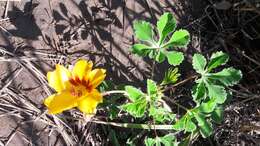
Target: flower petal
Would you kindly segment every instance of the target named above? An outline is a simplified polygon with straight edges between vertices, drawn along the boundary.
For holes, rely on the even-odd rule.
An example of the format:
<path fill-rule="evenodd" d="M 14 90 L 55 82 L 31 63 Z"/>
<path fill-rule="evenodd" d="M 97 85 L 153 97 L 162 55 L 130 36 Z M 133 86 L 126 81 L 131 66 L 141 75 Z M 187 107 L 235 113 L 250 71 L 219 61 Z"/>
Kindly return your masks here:
<path fill-rule="evenodd" d="M 71 95 L 72 94 L 68 91 L 66 90 L 62 92 L 57 94 L 54 94 L 50 96 L 44 100 L 44 104 L 46 105 L 48 109 L 50 114 L 55 114 L 63 112 L 65 110 L 67 110 L 77 106 L 77 98 Z"/>
<path fill-rule="evenodd" d="M 104 69 L 95 69 L 91 71 L 88 76 L 90 82 L 90 86 L 91 85 L 93 89 L 95 88 L 105 79 L 106 75 L 105 72 L 106 74 L 106 70 Z"/>
<path fill-rule="evenodd" d="M 97 105 L 103 101 L 103 98 L 101 94 L 95 89 L 88 95 L 88 96 L 78 102 L 78 109 L 82 112 L 86 114 L 95 114 Z"/>
<path fill-rule="evenodd" d="M 83 77 L 91 71 L 93 64 L 91 61 L 82 60 L 78 60 L 80 61 L 77 61 L 74 67 L 72 72 L 74 77 L 79 77 L 79 78 L 81 81 Z"/>
<path fill-rule="evenodd" d="M 53 88 L 58 92 L 60 92 L 66 88 L 67 81 L 68 81 L 71 75 L 70 71 L 63 66 L 61 65 L 56 65 L 56 69 L 54 71 L 50 72 L 47 73 L 47 78 L 49 85 Z"/>

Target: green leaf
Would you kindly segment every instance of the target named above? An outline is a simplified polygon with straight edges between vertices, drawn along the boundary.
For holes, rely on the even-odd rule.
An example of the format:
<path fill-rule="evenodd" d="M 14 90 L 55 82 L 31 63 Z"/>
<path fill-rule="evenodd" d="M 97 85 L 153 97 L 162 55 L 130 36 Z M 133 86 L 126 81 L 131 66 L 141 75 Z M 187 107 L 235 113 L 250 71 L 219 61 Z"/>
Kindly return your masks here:
<path fill-rule="evenodd" d="M 146 55 L 151 51 L 152 47 L 142 44 L 134 44 L 132 47 L 132 53 L 137 54 L 141 56 L 145 56 Z"/>
<path fill-rule="evenodd" d="M 186 116 L 184 116 L 176 122 L 173 126 L 174 129 L 178 131 L 184 130 L 185 128 L 186 120 Z"/>
<path fill-rule="evenodd" d="M 163 80 L 161 84 L 161 85 L 172 84 L 176 83 L 178 79 L 180 76 L 180 74 L 178 72 L 178 68 L 169 68 L 167 72 L 166 72 Z"/>
<path fill-rule="evenodd" d="M 185 131 L 190 132 L 191 132 L 195 131 L 197 127 L 196 127 L 195 123 L 190 119 L 192 118 L 187 118 L 187 120 L 185 124 Z"/>
<path fill-rule="evenodd" d="M 174 46 L 177 47 L 183 47 L 187 46 L 187 43 L 188 45 L 190 39 L 190 35 L 188 31 L 183 29 L 181 29 L 176 31 L 175 31 L 169 41 L 163 46 L 166 48 Z"/>
<path fill-rule="evenodd" d="M 162 63 L 165 59 L 166 56 L 165 55 L 162 51 L 159 51 L 156 56 L 155 60 L 160 63 Z"/>
<path fill-rule="evenodd" d="M 206 138 L 212 135 L 213 131 L 212 124 L 207 122 L 206 121 L 205 125 L 201 126 L 200 128 L 200 132 L 203 138 Z"/>
<path fill-rule="evenodd" d="M 146 99 L 140 99 L 132 103 L 128 103 L 124 105 L 121 106 L 121 108 L 130 114 L 135 117 L 143 117 L 146 110 L 147 104 L 147 103 Z"/>
<path fill-rule="evenodd" d="M 203 55 L 199 54 L 195 54 L 192 59 L 192 63 L 193 67 L 196 71 L 196 72 L 201 74 L 202 73 L 204 72 L 206 64 L 207 64 L 206 59 Z"/>
<path fill-rule="evenodd" d="M 125 91 L 127 92 L 129 99 L 133 102 L 137 101 L 138 100 L 144 96 L 142 95 L 144 95 L 142 91 L 132 86 L 125 86 Z"/>
<path fill-rule="evenodd" d="M 151 24 L 145 21 L 135 21 L 134 24 L 133 28 L 134 27 L 135 34 L 137 38 L 143 41 L 153 41 L 153 30 Z"/>
<path fill-rule="evenodd" d="M 216 102 L 220 104 L 224 103 L 227 97 L 227 94 L 225 88 L 221 86 L 217 85 L 213 85 L 207 84 L 208 92 L 210 98 L 216 98 Z"/>
<path fill-rule="evenodd" d="M 168 134 L 162 137 L 158 137 L 158 136 L 154 138 L 145 138 L 145 145 L 148 146 L 152 146 L 156 145 L 157 146 L 161 146 L 162 143 L 163 145 L 164 146 L 178 146 L 178 143 L 175 136 L 174 135 L 170 133 L 171 134 Z"/>
<path fill-rule="evenodd" d="M 225 53 L 224 53 L 221 51 L 217 52 L 216 52 L 212 54 L 210 61 L 208 65 L 208 72 L 209 72 L 213 69 L 219 66 L 226 64 L 229 59 L 229 56 Z"/>
<path fill-rule="evenodd" d="M 145 145 L 148 146 L 154 146 L 156 144 L 156 140 L 153 138 L 145 138 Z"/>
<path fill-rule="evenodd" d="M 147 82 L 147 94 L 150 96 L 156 94 L 157 94 L 157 87 L 156 83 L 152 80 L 148 79 Z"/>
<path fill-rule="evenodd" d="M 169 64 L 173 65 L 177 65 L 181 64 L 184 59 L 184 56 L 182 52 L 172 51 L 170 51 L 166 53 Z"/>
<path fill-rule="evenodd" d="M 211 99 L 207 102 L 202 103 L 198 108 L 200 112 L 205 113 L 209 113 L 213 112 L 215 108 L 217 105 L 216 98 L 213 98 Z"/>
<path fill-rule="evenodd" d="M 222 83 L 227 86 L 232 86 L 236 84 L 241 80 L 242 76 L 242 74 L 240 70 L 237 70 L 232 67 L 228 68 L 226 68 L 221 71 L 217 73 L 211 73 L 209 76 L 209 78 L 216 79 L 220 81 Z"/>
<path fill-rule="evenodd" d="M 169 112 L 164 108 L 160 107 L 157 107 L 151 106 L 149 110 L 149 116 L 153 117 L 153 119 L 157 122 L 162 123 L 168 121 L 172 121 L 175 117 L 175 115 Z"/>
<path fill-rule="evenodd" d="M 194 122 L 192 121 L 193 115 L 190 115 L 186 113 L 186 114 L 173 125 L 173 128 L 178 131 L 180 131 L 184 130 L 188 132 L 194 132 L 192 131 L 196 130 L 196 126 Z"/>
<path fill-rule="evenodd" d="M 166 135 L 160 138 L 162 139 L 160 140 L 163 145 L 166 146 L 178 146 L 178 142 L 176 141 L 176 137 L 172 134 L 168 134 Z"/>
<path fill-rule="evenodd" d="M 206 90 L 205 83 L 203 82 L 198 83 L 200 84 L 195 85 L 193 89 L 192 94 L 194 101 L 196 101 L 198 105 L 206 96 Z"/>
<path fill-rule="evenodd" d="M 161 142 L 159 137 L 156 137 L 156 146 L 161 146 Z"/>
<path fill-rule="evenodd" d="M 211 116 L 212 120 L 218 124 L 222 124 L 221 123 L 223 120 L 224 115 L 224 111 L 223 106 L 219 105 L 221 106 L 217 106 L 217 107 L 211 114 Z"/>
<path fill-rule="evenodd" d="M 213 133 L 213 129 L 211 125 L 206 119 L 204 115 L 200 113 L 195 113 L 194 116 L 197 121 L 198 121 L 198 125 L 200 129 L 200 132 L 203 138 L 207 138 L 208 137 Z"/>
<path fill-rule="evenodd" d="M 161 16 L 157 22 L 157 27 L 160 37 L 159 42 L 160 46 L 163 41 L 164 41 L 168 34 L 174 31 L 176 27 L 176 21 L 173 15 L 172 14 L 167 12 L 168 13 L 165 13 Z"/>

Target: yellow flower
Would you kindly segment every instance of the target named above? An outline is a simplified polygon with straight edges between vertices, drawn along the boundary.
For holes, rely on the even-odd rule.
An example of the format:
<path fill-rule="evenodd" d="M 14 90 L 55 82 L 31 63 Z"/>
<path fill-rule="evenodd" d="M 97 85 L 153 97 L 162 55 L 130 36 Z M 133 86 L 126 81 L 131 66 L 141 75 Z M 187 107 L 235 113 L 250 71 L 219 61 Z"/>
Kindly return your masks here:
<path fill-rule="evenodd" d="M 94 114 L 96 111 L 96 106 L 104 100 L 100 92 L 96 88 L 104 79 L 106 75 L 106 70 L 102 69 L 96 69 L 92 70 L 93 62 L 84 60 L 80 60 L 76 62 L 76 63 L 72 71 L 70 71 L 62 65 L 56 65 L 56 69 L 52 72 L 47 72 L 47 78 L 49 85 L 57 91 L 57 93 L 50 96 L 44 100 L 44 103 L 47 107 L 50 114 L 55 114 L 60 113 L 66 110 L 76 107 L 81 111 L 86 114 Z"/>

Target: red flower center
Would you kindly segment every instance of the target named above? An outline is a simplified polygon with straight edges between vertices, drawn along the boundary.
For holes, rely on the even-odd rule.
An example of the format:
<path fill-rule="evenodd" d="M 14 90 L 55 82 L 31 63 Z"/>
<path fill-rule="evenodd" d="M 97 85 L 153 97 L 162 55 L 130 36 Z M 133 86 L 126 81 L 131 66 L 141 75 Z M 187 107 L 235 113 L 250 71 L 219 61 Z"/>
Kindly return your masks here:
<path fill-rule="evenodd" d="M 92 85 L 91 85 L 89 80 L 85 79 L 86 78 L 81 79 L 77 76 L 73 78 L 68 79 L 70 80 L 68 81 L 73 85 L 77 87 L 78 86 L 84 86 L 87 91 L 89 92 L 93 89 Z"/>

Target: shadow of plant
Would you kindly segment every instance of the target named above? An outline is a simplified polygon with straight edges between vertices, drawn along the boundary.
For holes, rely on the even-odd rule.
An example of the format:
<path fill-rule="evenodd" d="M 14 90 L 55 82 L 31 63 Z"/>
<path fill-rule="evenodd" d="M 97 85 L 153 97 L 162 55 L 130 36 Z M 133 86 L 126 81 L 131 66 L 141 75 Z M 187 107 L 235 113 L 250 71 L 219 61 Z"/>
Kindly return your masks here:
<path fill-rule="evenodd" d="M 32 15 L 32 11 L 38 6 L 38 4 L 30 2 L 28 2 L 24 5 L 24 9 L 22 10 L 15 6 L 13 6 L 12 11 L 8 11 L 8 15 L 10 18 L 10 23 L 14 25 L 15 29 L 8 30 L 12 35 L 25 39 L 35 40 L 39 38 L 36 38 L 41 35 L 41 31 L 37 24 L 36 23 L 34 15 Z"/>

